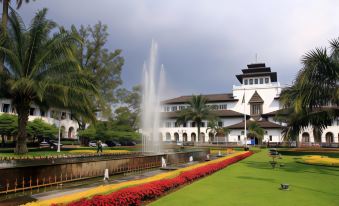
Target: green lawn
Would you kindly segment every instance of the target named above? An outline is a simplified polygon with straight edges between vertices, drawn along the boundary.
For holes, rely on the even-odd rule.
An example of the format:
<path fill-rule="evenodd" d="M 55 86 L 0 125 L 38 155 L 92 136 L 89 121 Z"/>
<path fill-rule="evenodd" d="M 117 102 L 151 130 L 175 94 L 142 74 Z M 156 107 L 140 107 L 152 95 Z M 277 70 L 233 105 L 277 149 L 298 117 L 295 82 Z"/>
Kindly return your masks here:
<path fill-rule="evenodd" d="M 335 167 L 314 166 L 297 163 L 295 161 L 296 156 L 285 156 L 280 161 L 286 165 L 282 168 L 272 169 L 269 163 L 270 159 L 267 154 L 267 150 L 262 150 L 262 152 L 256 154 L 240 162 L 226 168 L 210 176 L 185 187 L 162 198 L 151 204 L 152 206 L 175 205 L 192 205 L 196 206 L 201 205 L 207 206 L 214 205 L 226 205 L 233 206 L 242 205 L 259 206 L 263 205 L 276 206 L 280 205 L 285 206 L 290 206 L 294 205 L 299 206 L 303 205 L 312 206 L 339 206 L 339 168 Z M 279 189 L 281 183 L 290 183 L 290 191 L 283 191 Z"/>

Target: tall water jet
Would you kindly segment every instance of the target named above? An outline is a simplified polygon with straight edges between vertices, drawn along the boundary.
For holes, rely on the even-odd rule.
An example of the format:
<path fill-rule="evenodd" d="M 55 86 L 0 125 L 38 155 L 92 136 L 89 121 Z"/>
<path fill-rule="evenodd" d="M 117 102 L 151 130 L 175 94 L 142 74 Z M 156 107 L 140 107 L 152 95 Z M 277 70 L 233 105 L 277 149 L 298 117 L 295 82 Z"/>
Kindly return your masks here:
<path fill-rule="evenodd" d="M 162 153 L 162 139 L 160 139 L 160 135 L 159 128 L 161 120 L 161 115 L 160 95 L 163 93 L 165 81 L 164 74 L 164 69 L 162 65 L 160 70 L 157 74 L 157 53 L 158 47 L 156 42 L 152 41 L 150 56 L 148 64 L 144 63 L 143 74 L 143 78 L 142 87 L 143 89 L 141 110 L 142 112 L 142 127 L 141 131 L 142 135 L 142 151 L 150 153 Z"/>

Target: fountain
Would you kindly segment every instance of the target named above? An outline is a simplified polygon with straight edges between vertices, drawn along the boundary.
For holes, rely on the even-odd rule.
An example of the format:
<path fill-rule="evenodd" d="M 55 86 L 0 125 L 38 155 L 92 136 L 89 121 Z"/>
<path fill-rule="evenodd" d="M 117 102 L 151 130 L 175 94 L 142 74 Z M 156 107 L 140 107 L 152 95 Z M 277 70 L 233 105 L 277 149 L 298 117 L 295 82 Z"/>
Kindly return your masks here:
<path fill-rule="evenodd" d="M 143 74 L 143 80 L 142 85 L 143 89 L 142 102 L 141 106 L 142 110 L 142 127 L 141 131 L 142 135 L 142 151 L 145 153 L 162 153 L 162 147 L 161 145 L 162 141 L 159 136 L 160 112 L 160 94 L 162 94 L 164 89 L 164 69 L 161 65 L 160 74 L 157 74 L 157 53 L 158 47 L 156 42 L 152 41 L 150 56 L 148 64 L 144 63 Z"/>

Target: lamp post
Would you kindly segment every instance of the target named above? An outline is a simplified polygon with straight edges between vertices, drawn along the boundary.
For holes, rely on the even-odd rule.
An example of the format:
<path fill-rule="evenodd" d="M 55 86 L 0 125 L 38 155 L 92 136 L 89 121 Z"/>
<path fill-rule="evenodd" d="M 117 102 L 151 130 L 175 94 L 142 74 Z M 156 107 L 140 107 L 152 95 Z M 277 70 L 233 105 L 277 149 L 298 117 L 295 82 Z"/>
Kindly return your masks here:
<path fill-rule="evenodd" d="M 62 128 L 61 123 L 62 117 L 62 113 L 60 110 L 59 115 L 60 113 L 59 118 L 59 128 L 58 137 L 58 141 L 57 152 L 60 152 L 61 136 L 61 126 Z"/>

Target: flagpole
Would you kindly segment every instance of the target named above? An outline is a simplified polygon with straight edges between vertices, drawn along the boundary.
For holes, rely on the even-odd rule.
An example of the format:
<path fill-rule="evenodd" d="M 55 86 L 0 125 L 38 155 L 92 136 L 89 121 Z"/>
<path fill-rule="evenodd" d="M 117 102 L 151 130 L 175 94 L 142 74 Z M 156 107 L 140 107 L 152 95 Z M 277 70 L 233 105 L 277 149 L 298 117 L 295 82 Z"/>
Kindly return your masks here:
<path fill-rule="evenodd" d="M 244 103 L 244 132 L 245 144 L 246 149 L 247 147 L 247 135 L 246 120 L 246 106 L 245 91 L 245 87 L 244 90 L 244 99 L 243 97 Z"/>

